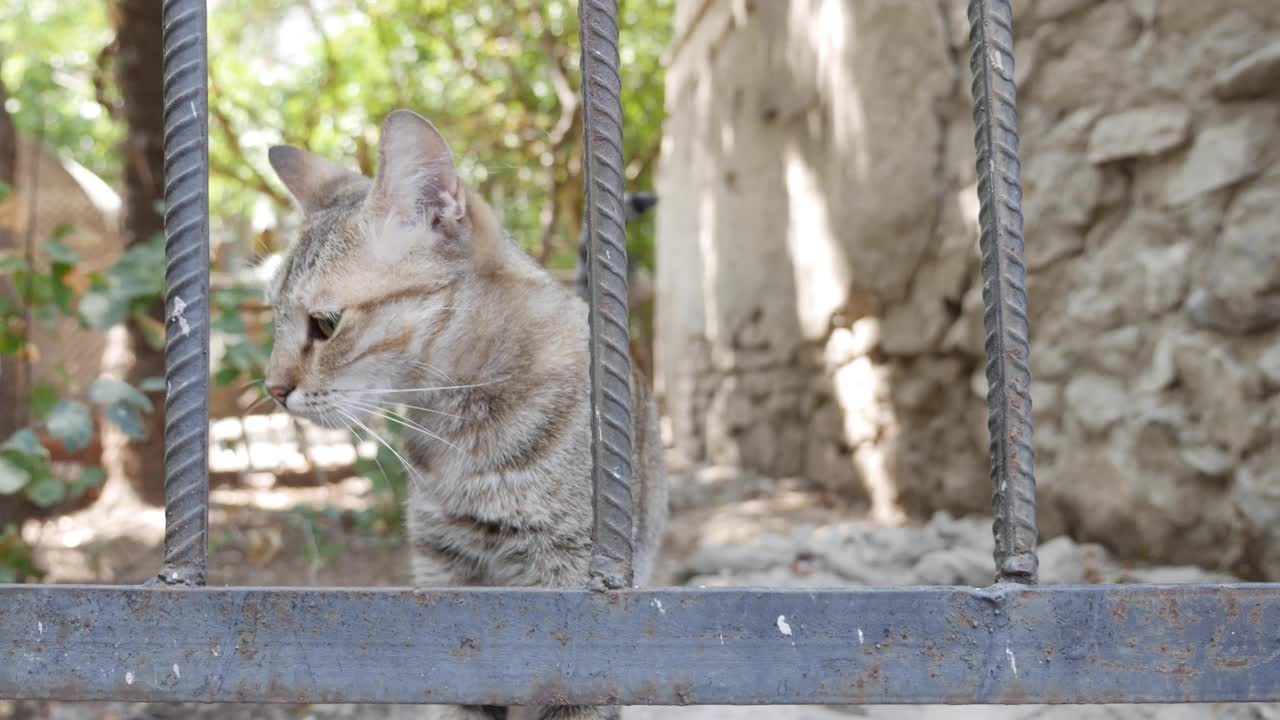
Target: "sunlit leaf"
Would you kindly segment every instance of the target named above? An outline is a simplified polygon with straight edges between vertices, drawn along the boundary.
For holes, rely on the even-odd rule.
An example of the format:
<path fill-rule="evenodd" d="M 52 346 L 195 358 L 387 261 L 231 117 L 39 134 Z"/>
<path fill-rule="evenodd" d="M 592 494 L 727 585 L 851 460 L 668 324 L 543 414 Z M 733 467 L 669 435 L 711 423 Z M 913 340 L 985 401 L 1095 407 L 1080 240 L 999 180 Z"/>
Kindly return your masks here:
<path fill-rule="evenodd" d="M 118 403 L 123 403 L 149 412 L 154 409 L 150 400 L 144 393 L 125 382 L 110 378 L 103 377 L 95 381 L 89 389 L 90 400 L 95 404 L 103 405 Z"/>
<path fill-rule="evenodd" d="M 46 420 L 46 426 L 50 432 L 61 441 L 68 452 L 77 452 L 88 445 L 93 433 L 93 420 L 86 407 L 75 400 L 63 400 L 56 405 Z"/>
<path fill-rule="evenodd" d="M 39 507 L 49 507 L 65 499 L 67 487 L 61 480 L 51 476 L 47 476 L 27 485 L 24 495 Z"/>
<path fill-rule="evenodd" d="M 55 239 L 44 242 L 41 247 L 44 252 L 48 255 L 50 259 L 56 263 L 60 263 L 71 266 L 78 265 L 81 261 L 77 254 L 69 247 L 64 243 L 59 240 Z M 60 236 L 55 230 L 55 238 Z M 58 227 L 72 227 L 68 225 Z"/>
<path fill-rule="evenodd" d="M 29 481 L 29 476 L 28 472 L 4 457 L 0 457 L 0 495 L 10 495 L 21 491 Z"/>
<path fill-rule="evenodd" d="M 10 449 L 28 455 L 48 455 L 47 449 L 41 444 L 37 435 L 29 429 L 23 429 L 16 432 L 6 441 L 1 449 Z"/>
<path fill-rule="evenodd" d="M 141 416 L 137 409 L 124 401 L 111 404 L 104 412 L 104 417 L 118 427 L 132 439 L 142 439 L 146 437 L 146 433 Z"/>

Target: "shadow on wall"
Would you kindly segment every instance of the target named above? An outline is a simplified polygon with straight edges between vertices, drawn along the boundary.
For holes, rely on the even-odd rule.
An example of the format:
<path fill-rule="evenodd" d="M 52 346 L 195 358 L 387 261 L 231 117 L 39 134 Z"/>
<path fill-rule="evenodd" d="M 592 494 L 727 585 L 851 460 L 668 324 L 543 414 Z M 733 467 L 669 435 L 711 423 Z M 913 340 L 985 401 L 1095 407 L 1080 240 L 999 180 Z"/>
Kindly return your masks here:
<path fill-rule="evenodd" d="M 661 193 L 676 200 L 659 210 L 659 376 L 668 403 L 676 446 L 696 462 L 737 465 L 774 477 L 804 476 L 849 497 L 865 500 L 875 520 L 900 524 L 909 509 L 925 510 L 948 492 L 951 508 L 981 509 L 989 505 L 983 459 L 963 430 L 958 444 L 937 431 L 981 419 L 982 404 L 966 388 L 973 357 L 918 361 L 912 357 L 941 339 L 959 314 L 964 291 L 976 273 L 976 200 L 968 202 L 942 170 L 958 134 L 944 119 L 945 104 L 966 102 L 942 17 L 933 3 L 891 8 L 838 0 L 807 0 L 785 4 L 715 3 L 686 34 L 668 77 L 668 140 Z M 968 403 L 980 412 L 939 412 Z M 967 403 L 939 402 L 957 395 Z"/>

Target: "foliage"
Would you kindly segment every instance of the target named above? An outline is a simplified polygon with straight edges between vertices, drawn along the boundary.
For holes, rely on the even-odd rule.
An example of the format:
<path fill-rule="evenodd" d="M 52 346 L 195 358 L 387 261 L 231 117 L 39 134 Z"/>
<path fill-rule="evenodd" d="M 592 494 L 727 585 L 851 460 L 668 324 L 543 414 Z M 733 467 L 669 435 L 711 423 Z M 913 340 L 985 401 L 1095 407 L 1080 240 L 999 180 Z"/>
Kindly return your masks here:
<path fill-rule="evenodd" d="M 62 227 L 41 246 L 41 256 L 29 259 L 21 256 L 0 257 L 0 281 L 16 289 L 16 296 L 0 295 L 0 354 L 31 358 L 39 353 L 25 342 L 26 317 L 50 326 L 61 317 L 77 318 L 83 326 L 104 329 L 94 303 L 85 308 L 85 298 L 102 297 L 116 322 L 141 313 L 158 292 L 147 278 L 147 264 L 154 260 L 153 242 L 123 256 L 107 273 L 83 272 L 78 256 L 58 240 L 68 231 Z M 74 479 L 54 471 L 50 444 L 55 443 L 72 455 L 88 446 L 96 428 L 91 409 L 81 401 L 63 396 L 75 389 L 42 383 L 31 389 L 32 426 L 15 431 L 0 447 L 0 495 L 22 494 L 31 502 L 43 508 L 77 497 L 102 483 L 106 474 L 97 466 L 84 467 Z M 89 403 L 100 408 L 102 417 L 135 438 L 142 434 L 141 413 L 155 409 L 144 393 L 122 381 L 101 377 L 88 388 Z M 130 291 L 109 292 L 105 291 L 132 282 Z"/>
<path fill-rule="evenodd" d="M 0 57 L 3 61 L 3 79 L 10 96 L 8 110 L 19 133 L 44 138 L 50 146 L 61 150 L 114 186 L 121 174 L 118 148 L 124 128 L 113 118 L 109 84 L 103 63 L 108 59 L 113 35 L 107 17 L 108 3 L 92 0 L 6 0 L 0 4 Z"/>
<path fill-rule="evenodd" d="M 44 575 L 35 564 L 31 546 L 23 539 L 16 526 L 9 524 L 0 531 L 0 584 L 38 580 Z"/>
<path fill-rule="evenodd" d="M 211 237 L 219 270 L 234 277 L 211 297 L 212 330 L 224 340 L 226 351 L 214 373 L 215 384 L 226 385 L 260 377 L 269 352 L 270 321 L 256 326 L 244 310 L 259 300 L 260 290 L 236 279 L 238 272 L 280 247 L 297 214 L 266 161 L 268 147 L 285 141 L 374 172 L 380 122 L 394 108 L 409 107 L 433 121 L 450 140 L 465 178 L 489 198 L 516 239 L 550 268 L 573 268 L 582 219 L 582 142 L 577 4 L 572 0 L 355 0 L 213 0 L 210 4 L 210 183 Z M 113 2 L 93 0 L 11 0 L 0 7 L 0 73 L 11 95 L 7 107 L 19 131 L 76 160 L 117 188 L 121 182 L 123 130 L 114 82 Z M 160 238 L 133 246 L 105 272 L 91 272 L 61 240 L 62 231 L 38 243 L 36 257 L 0 256 L 0 279 L 18 291 L 0 294 L 0 353 L 33 361 L 39 352 L 24 341 L 26 324 L 70 317 L 96 332 L 132 320 L 158 348 L 165 330 L 143 312 L 163 295 L 163 244 Z M 136 388 L 114 380 L 65 379 L 31 388 L 32 424 L 6 440 L 0 452 L 0 495 L 21 493 L 36 504 L 53 505 L 101 483 L 102 469 L 90 466 L 74 479 L 54 471 L 50 450 L 55 442 L 70 454 L 90 445 L 99 419 L 136 438 L 143 431 L 142 415 L 153 410 L 145 393 L 163 389 L 163 378 L 151 378 Z M 626 175 L 634 189 L 651 188 L 664 112 L 661 54 L 670 41 L 673 0 L 622 1 L 622 50 Z M 357 523 L 377 534 L 401 526 L 406 484 L 403 468 L 391 449 L 379 444 L 378 456 L 357 468 L 374 483 L 379 505 Z M 633 224 L 628 240 L 634 263 L 653 270 L 653 223 Z M 0 569 L 20 567 L 6 552 L 9 535 L 0 537 Z M 639 337 L 652 320 L 641 313 Z"/>

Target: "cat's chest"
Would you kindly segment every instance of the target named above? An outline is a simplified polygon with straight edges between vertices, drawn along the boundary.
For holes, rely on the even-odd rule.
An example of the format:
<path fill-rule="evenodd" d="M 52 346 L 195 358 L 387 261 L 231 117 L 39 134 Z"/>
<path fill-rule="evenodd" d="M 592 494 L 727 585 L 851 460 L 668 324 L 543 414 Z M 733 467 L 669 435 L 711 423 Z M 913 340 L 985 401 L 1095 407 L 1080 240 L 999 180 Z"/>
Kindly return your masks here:
<path fill-rule="evenodd" d="M 471 472 L 443 464 L 433 469 L 420 472 L 421 479 L 415 492 L 410 494 L 410 502 L 415 505 L 415 511 L 439 516 L 452 521 L 472 521 L 476 523 L 517 527 L 544 527 L 551 523 L 558 512 L 565 510 L 546 486 L 546 479 L 533 472 Z"/>

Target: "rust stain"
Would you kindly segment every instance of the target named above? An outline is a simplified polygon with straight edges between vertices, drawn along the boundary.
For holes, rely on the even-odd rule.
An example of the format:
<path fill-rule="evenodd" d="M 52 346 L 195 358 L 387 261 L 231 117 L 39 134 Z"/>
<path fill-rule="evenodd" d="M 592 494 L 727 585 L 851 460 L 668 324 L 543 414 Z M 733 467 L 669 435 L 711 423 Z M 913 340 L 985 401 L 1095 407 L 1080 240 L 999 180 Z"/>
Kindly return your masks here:
<path fill-rule="evenodd" d="M 1243 669 L 1249 667 L 1251 663 L 1249 658 L 1234 657 L 1230 658 L 1223 658 L 1219 657 L 1213 659 L 1212 663 L 1215 669 L 1226 671 L 1234 671 Z"/>
<path fill-rule="evenodd" d="M 451 651 L 451 655 L 458 660 L 463 660 L 478 656 L 481 652 L 478 642 L 471 638 L 464 638 L 460 643 L 458 647 Z"/>
<path fill-rule="evenodd" d="M 1116 602 L 1111 614 L 1114 619 L 1121 620 L 1127 619 L 1127 604 L 1122 600 Z"/>
<path fill-rule="evenodd" d="M 566 648 L 573 638 L 572 634 L 566 631 L 562 632 L 558 631 L 548 631 L 550 636 L 560 642 L 561 646 Z"/>
<path fill-rule="evenodd" d="M 1263 620 L 1263 605 L 1260 603 L 1254 605 L 1249 612 L 1247 618 L 1247 622 L 1253 625 L 1261 625 Z"/>
<path fill-rule="evenodd" d="M 690 685 L 686 683 L 680 682 L 674 685 L 674 689 L 676 700 L 679 705 L 689 705 L 697 702 L 696 695 Z"/>

